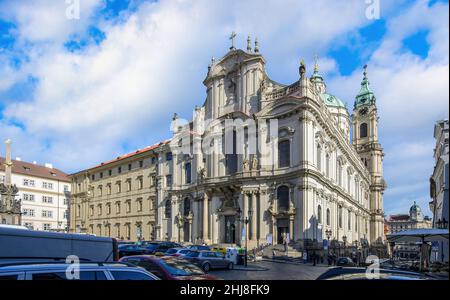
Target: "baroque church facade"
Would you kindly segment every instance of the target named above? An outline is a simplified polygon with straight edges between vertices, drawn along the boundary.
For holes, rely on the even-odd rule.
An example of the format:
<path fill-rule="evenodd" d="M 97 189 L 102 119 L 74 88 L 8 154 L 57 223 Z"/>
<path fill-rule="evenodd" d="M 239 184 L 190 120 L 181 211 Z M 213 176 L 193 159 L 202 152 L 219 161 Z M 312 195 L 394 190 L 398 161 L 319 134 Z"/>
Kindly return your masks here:
<path fill-rule="evenodd" d="M 312 74 L 308 77 L 305 63 L 300 63 L 298 81 L 285 86 L 270 79 L 265 70 L 265 60 L 256 41 L 253 50 L 249 39 L 246 51 L 237 49 L 233 45 L 223 58 L 211 62 L 204 82 L 207 96 L 203 105 L 195 108 L 193 119 L 182 123 L 176 113 L 172 121 L 173 135 L 171 139 L 136 155 L 147 155 L 155 164 L 150 175 L 151 195 L 142 198 L 151 202 L 148 206 L 154 215 L 153 222 L 142 224 L 149 227 L 145 239 L 168 240 L 189 243 L 226 244 L 242 244 L 247 238 L 249 248 L 273 243 L 332 240 L 372 244 L 384 242 L 383 193 L 386 187 L 383 177 L 383 150 L 378 139 L 378 117 L 375 94 L 370 89 L 366 69 L 351 114 L 341 100 L 329 92 L 316 62 Z M 73 187 L 71 227 L 91 222 L 87 213 L 83 221 L 83 203 L 107 201 L 85 191 L 97 189 L 95 178 L 111 166 L 107 163 L 72 175 Z M 229 144 L 226 135 L 232 141 L 231 151 L 223 151 Z M 233 127 L 229 131 L 223 124 L 231 120 Z M 102 216 L 103 223 L 109 216 Z M 253 140 L 258 147 L 250 145 Z"/>

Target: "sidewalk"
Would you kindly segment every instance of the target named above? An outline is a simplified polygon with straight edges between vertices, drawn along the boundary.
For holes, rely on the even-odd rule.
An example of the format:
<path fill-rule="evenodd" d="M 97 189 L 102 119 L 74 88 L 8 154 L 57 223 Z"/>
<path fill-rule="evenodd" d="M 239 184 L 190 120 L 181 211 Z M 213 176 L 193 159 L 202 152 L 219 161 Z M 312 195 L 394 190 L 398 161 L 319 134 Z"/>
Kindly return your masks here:
<path fill-rule="evenodd" d="M 280 263 L 292 264 L 301 265 L 306 265 L 313 266 L 313 264 L 311 262 L 303 263 L 303 260 L 300 258 L 295 258 L 283 256 L 276 256 L 272 258 L 268 258 L 266 257 L 262 259 L 264 261 Z M 316 266 L 325 267 L 329 267 L 327 263 L 317 263 Z M 334 265 L 330 266 L 331 267 Z"/>
<path fill-rule="evenodd" d="M 270 269 L 264 267 L 253 265 L 249 265 L 246 267 L 243 265 L 234 265 L 234 266 L 233 270 L 242 271 L 267 271 Z"/>

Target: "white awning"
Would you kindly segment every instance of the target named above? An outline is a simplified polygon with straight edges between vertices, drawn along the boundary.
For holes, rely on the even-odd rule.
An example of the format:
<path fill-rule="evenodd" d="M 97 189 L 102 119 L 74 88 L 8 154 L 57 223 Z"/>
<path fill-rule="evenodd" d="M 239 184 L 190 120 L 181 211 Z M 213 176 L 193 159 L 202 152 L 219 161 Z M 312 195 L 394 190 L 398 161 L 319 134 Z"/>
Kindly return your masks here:
<path fill-rule="evenodd" d="M 402 231 L 387 235 L 387 239 L 391 242 L 423 242 L 444 241 L 448 241 L 449 237 L 449 229 L 436 229 L 432 228 L 430 229 L 415 229 Z"/>

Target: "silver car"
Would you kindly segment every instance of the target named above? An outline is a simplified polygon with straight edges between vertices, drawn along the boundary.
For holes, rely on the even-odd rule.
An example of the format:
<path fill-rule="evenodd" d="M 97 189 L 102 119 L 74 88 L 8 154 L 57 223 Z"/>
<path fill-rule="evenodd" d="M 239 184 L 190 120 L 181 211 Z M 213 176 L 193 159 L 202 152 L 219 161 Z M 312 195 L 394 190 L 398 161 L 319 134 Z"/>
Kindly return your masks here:
<path fill-rule="evenodd" d="M 72 279 L 85 280 L 159 280 L 159 278 L 143 269 L 123 263 L 116 263 L 112 262 L 106 263 L 92 263 L 88 262 L 79 264 L 76 273 L 71 271 L 75 265 L 63 263 L 56 263 L 46 262 L 38 263 L 35 262 L 31 263 L 20 263 L 0 265 L 0 280 L 68 280 Z"/>
<path fill-rule="evenodd" d="M 206 272 L 208 272 L 212 269 L 233 269 L 234 265 L 232 261 L 226 258 L 222 253 L 211 251 L 191 251 L 185 255 L 184 258 L 189 260 L 200 267 Z"/>

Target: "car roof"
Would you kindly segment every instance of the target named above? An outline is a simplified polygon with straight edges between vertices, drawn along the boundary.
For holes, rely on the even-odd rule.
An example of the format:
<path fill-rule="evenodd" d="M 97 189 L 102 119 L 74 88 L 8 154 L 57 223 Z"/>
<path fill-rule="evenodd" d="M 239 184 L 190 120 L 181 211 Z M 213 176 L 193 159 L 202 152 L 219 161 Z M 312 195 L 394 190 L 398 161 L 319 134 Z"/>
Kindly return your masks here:
<path fill-rule="evenodd" d="M 0 273 L 11 272 L 38 271 L 64 271 L 72 264 L 59 263 L 55 264 L 45 263 L 38 264 L 17 264 L 4 266 L 0 266 Z M 127 266 L 122 263 L 113 263 L 105 265 L 99 265 L 96 263 L 84 263 L 79 265 L 80 270 L 84 270 L 88 269 L 90 270 L 94 269 L 99 270 L 105 270 L 105 269 L 117 271 L 124 270 L 136 270 L 136 269 L 140 270 L 140 268 Z"/>
<path fill-rule="evenodd" d="M 345 275 L 358 274 L 365 274 L 367 270 L 366 268 L 354 267 L 336 267 L 330 269 L 318 277 L 317 279 L 330 279 L 336 277 Z M 429 277 L 421 273 L 413 272 L 404 270 L 392 269 L 386 269 L 380 268 L 379 270 L 380 274 L 391 274 L 391 276 L 415 276 L 424 278 Z"/>

